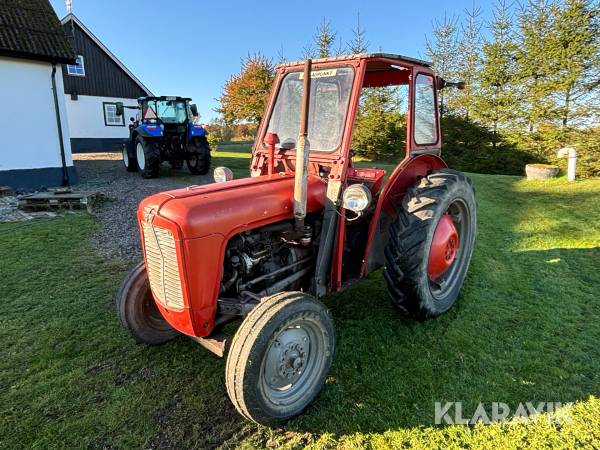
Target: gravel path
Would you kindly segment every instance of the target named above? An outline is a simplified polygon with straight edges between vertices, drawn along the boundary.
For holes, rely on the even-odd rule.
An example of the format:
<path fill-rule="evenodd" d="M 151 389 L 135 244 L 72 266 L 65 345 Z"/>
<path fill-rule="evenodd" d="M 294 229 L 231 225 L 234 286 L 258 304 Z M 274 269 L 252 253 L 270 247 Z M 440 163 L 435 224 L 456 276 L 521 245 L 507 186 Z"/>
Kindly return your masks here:
<path fill-rule="evenodd" d="M 139 202 L 146 196 L 159 192 L 188 186 L 192 184 L 203 184 L 211 182 L 213 177 L 209 174 L 204 176 L 190 175 L 186 168 L 179 171 L 171 170 L 167 163 L 162 165 L 160 178 L 154 179 L 143 179 L 139 174 L 126 172 L 122 164 L 120 154 L 112 153 L 73 154 L 74 163 L 79 176 L 79 183 L 74 187 L 78 190 L 99 192 L 107 196 L 107 201 L 95 208 L 93 214 L 97 216 L 101 224 L 101 231 L 91 239 L 93 244 L 101 255 L 108 258 L 118 258 L 128 261 L 138 261 L 141 257 L 139 232 L 135 216 Z"/>

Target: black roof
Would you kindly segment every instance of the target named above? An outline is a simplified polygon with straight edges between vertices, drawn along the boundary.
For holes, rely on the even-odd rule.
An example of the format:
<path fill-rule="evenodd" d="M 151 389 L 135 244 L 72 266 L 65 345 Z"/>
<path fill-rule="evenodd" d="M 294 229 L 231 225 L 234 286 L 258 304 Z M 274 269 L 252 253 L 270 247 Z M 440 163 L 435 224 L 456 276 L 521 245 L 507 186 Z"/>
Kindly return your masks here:
<path fill-rule="evenodd" d="M 53 9 L 48 0 L 0 0 L 0 56 L 8 56 L 59 63 L 75 63 L 75 54 L 59 21 Z"/>

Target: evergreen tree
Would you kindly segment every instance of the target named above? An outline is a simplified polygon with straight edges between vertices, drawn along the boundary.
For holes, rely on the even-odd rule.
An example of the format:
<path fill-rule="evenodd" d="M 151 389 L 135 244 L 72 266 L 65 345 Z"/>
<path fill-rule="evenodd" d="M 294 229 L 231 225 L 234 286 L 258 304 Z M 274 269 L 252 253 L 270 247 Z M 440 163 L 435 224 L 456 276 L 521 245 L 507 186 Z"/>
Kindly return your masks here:
<path fill-rule="evenodd" d="M 494 8 L 493 18 L 488 27 L 491 38 L 485 41 L 482 49 L 483 55 L 482 66 L 476 77 L 477 90 L 474 94 L 474 109 L 475 115 L 479 122 L 491 129 L 493 133 L 493 146 L 495 147 L 498 141 L 498 129 L 508 126 L 514 120 L 515 112 L 518 108 L 517 103 L 518 98 L 514 85 L 517 67 L 515 61 L 517 50 L 512 31 L 512 20 L 505 0 L 498 0 Z"/>
<path fill-rule="evenodd" d="M 330 23 L 325 17 L 322 22 L 317 29 L 316 35 L 314 37 L 314 41 L 317 51 L 317 56 L 320 58 L 326 58 L 332 56 L 332 49 L 336 39 L 337 33 L 332 31 Z"/>
<path fill-rule="evenodd" d="M 283 64 L 287 63 L 287 58 L 286 58 L 283 45 L 281 45 L 280 50 L 279 48 L 277 58 L 278 64 Z"/>
<path fill-rule="evenodd" d="M 391 88 L 369 88 L 364 93 L 362 104 L 356 119 L 353 136 L 352 146 L 357 149 L 359 155 L 373 160 L 385 160 L 396 159 L 405 151 L 406 127 L 405 115 L 400 112 L 401 106 L 397 89 Z"/>
<path fill-rule="evenodd" d="M 312 42 L 313 41 L 309 42 L 303 47 L 302 52 L 302 59 L 306 60 L 307 59 L 314 59 L 318 57 L 318 53 L 316 49 L 314 47 Z"/>
<path fill-rule="evenodd" d="M 360 11 L 357 14 L 357 23 L 356 27 L 352 31 L 352 38 L 348 44 L 348 50 L 350 54 L 357 54 L 364 53 L 368 52 L 369 43 L 366 39 L 366 30 L 363 28 L 361 28 L 360 19 Z"/>
<path fill-rule="evenodd" d="M 449 105 L 468 120 L 471 115 L 473 107 L 473 93 L 476 89 L 475 82 L 480 67 L 481 57 L 480 51 L 481 45 L 481 30 L 482 26 L 480 18 L 482 9 L 478 8 L 473 0 L 472 8 L 464 11 L 465 18 L 461 26 L 461 34 L 458 41 L 458 53 L 460 61 L 460 65 L 457 70 L 458 79 L 465 82 L 465 89 L 456 93 L 453 103 Z"/>
<path fill-rule="evenodd" d="M 433 40 L 426 38 L 427 55 L 432 63 L 437 75 L 447 80 L 452 80 L 456 78 L 457 70 L 457 32 L 455 19 L 449 19 L 445 16 L 442 22 L 435 20 L 433 23 Z M 439 90 L 440 114 L 442 117 L 445 112 L 445 102 L 453 100 L 454 92 L 443 90 Z"/>
<path fill-rule="evenodd" d="M 598 64 L 600 47 L 599 40 L 600 30 L 598 24 L 598 6 L 594 6 L 590 0 L 565 0 L 564 4 L 554 10 L 554 28 L 552 48 L 555 52 L 553 60 L 555 64 L 552 68 L 556 75 L 556 89 L 559 105 L 558 109 L 562 127 L 567 127 L 572 121 L 589 115 L 591 101 L 597 100 L 592 92 L 594 81 L 599 79 Z"/>
<path fill-rule="evenodd" d="M 554 99 L 552 95 L 555 85 L 553 77 L 552 62 L 557 50 L 552 48 L 555 41 L 552 37 L 554 27 L 552 9 L 554 5 L 545 0 L 530 0 L 519 13 L 520 40 L 518 47 L 517 57 L 519 65 L 519 77 L 522 90 L 522 103 L 519 110 L 523 111 L 530 132 L 534 131 L 542 123 L 552 121 L 555 110 Z"/>

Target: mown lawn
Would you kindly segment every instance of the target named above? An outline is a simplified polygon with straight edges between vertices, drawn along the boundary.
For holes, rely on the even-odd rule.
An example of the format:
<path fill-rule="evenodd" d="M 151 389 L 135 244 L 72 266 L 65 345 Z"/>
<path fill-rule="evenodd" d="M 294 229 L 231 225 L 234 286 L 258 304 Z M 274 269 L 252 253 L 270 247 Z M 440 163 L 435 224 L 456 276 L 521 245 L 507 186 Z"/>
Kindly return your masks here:
<path fill-rule="evenodd" d="M 0 226 L 0 274 L 3 308 L 0 323 L 0 449 L 37 448 L 142 448 L 273 447 L 300 448 L 477 447 L 486 448 L 595 446 L 600 438 L 600 369 L 600 180 L 531 182 L 515 177 L 473 175 L 479 202 L 479 233 L 471 269 L 458 304 L 448 313 L 424 324 L 401 318 L 389 304 L 380 272 L 346 292 L 324 298 L 336 320 L 338 346 L 333 368 L 322 393 L 306 413 L 280 430 L 257 427 L 241 420 L 227 399 L 223 377 L 225 363 L 184 337 L 154 349 L 135 344 L 119 326 L 114 310 L 114 295 L 126 269 L 121 261 L 103 261 L 93 253 L 87 239 L 99 227 L 89 215 L 72 215 L 57 219 Z M 575 402 L 562 422 L 550 422 L 542 415 L 530 423 L 508 422 L 490 425 L 434 425 L 434 402 L 461 401 L 468 417 L 479 402 L 505 402 L 513 409 L 521 402 Z M 228 164 L 240 174 L 248 167 L 243 153 L 217 152 L 215 164 Z"/>

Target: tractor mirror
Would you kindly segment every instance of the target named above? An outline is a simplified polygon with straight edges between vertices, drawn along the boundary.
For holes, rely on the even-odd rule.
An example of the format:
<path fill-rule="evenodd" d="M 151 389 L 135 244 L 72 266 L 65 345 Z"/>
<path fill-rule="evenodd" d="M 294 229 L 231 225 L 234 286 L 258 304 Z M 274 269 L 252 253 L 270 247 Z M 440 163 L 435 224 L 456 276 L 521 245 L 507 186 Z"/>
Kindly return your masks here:
<path fill-rule="evenodd" d="M 198 117 L 199 115 L 198 111 L 197 106 L 196 104 L 191 104 L 190 106 L 191 112 L 194 117 Z"/>
<path fill-rule="evenodd" d="M 132 123 L 135 122 L 135 118 L 134 117 L 130 117 L 130 119 L 129 119 Z"/>
<path fill-rule="evenodd" d="M 117 102 L 116 105 L 116 115 L 118 116 L 122 116 L 123 114 L 123 103 L 121 102 Z"/>

